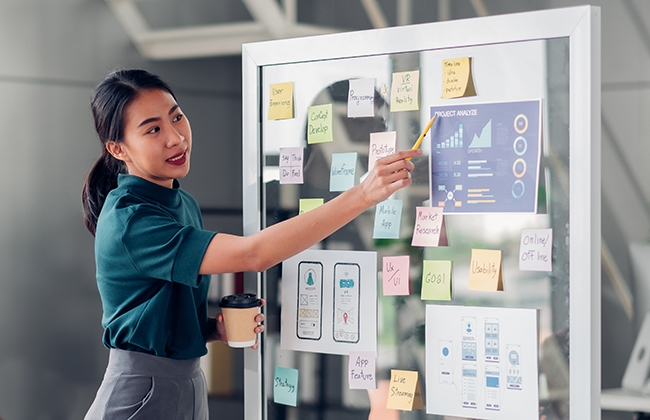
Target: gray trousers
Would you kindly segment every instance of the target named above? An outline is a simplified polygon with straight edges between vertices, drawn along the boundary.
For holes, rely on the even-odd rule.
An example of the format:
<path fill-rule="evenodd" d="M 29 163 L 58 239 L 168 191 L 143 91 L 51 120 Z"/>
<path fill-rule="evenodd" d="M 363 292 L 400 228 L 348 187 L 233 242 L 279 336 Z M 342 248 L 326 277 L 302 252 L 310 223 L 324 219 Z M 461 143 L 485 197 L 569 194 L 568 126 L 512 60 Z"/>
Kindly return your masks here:
<path fill-rule="evenodd" d="M 111 349 L 108 364 L 104 378 L 93 403 L 85 417 L 85 420 L 138 420 L 142 419 L 169 420 L 208 420 L 207 386 L 198 359 L 177 360 L 150 355 L 144 353 Z"/>

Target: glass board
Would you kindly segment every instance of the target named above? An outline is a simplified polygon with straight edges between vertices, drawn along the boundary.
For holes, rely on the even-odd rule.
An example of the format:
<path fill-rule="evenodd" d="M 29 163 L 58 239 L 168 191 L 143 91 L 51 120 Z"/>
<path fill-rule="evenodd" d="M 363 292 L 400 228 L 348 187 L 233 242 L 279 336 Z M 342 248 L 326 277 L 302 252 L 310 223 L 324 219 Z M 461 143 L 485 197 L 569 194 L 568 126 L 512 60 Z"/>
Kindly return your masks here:
<path fill-rule="evenodd" d="M 466 127 L 463 145 L 463 128 L 440 145 L 443 135 L 435 124 L 422 144 L 423 156 L 414 160 L 413 184 L 390 197 L 400 202 L 401 214 L 387 239 L 378 233 L 377 208 L 371 208 L 312 249 L 318 250 L 377 253 L 372 278 L 376 280 L 376 389 L 350 389 L 349 357 L 337 338 L 336 313 L 302 332 L 318 339 L 330 335 L 338 344 L 329 348 L 311 345 L 297 350 L 286 344 L 280 330 L 295 327 L 299 336 L 301 318 L 285 320 L 289 282 L 284 271 L 294 274 L 281 264 L 257 276 L 248 273 L 248 287 L 265 297 L 266 328 L 261 353 L 247 352 L 247 419 L 401 418 L 444 418 L 430 409 L 385 410 L 391 392 L 391 370 L 417 371 L 423 397 L 435 379 L 425 364 L 438 349 L 427 341 L 427 305 L 490 308 L 520 308 L 536 310 L 536 378 L 524 377 L 524 384 L 534 382 L 537 389 L 535 412 L 547 419 L 582 418 L 572 413 L 571 387 L 579 381 L 572 367 L 572 287 L 586 278 L 574 275 L 570 269 L 583 263 L 575 261 L 571 225 L 576 209 L 570 187 L 577 185 L 571 145 L 575 138 L 571 131 L 573 98 L 571 64 L 573 40 L 568 36 L 516 38 L 501 42 L 465 44 L 378 53 L 370 47 L 368 53 L 342 54 L 316 59 L 300 53 L 253 67 L 248 81 L 245 56 L 244 87 L 253 83 L 257 106 L 250 108 L 259 129 L 247 137 L 245 105 L 244 186 L 245 202 L 255 203 L 258 213 L 245 218 L 245 233 L 250 233 L 299 214 L 301 198 L 318 198 L 326 202 L 341 193 L 332 183 L 333 161 L 351 155 L 353 170 L 347 181 L 358 184 L 369 170 L 370 133 L 394 132 L 398 149 L 411 148 L 437 107 L 514 103 L 537 101 L 540 105 L 540 163 L 529 165 L 538 177 L 537 183 L 527 184 L 537 207 L 532 212 L 488 211 L 461 213 L 446 201 L 433 203 L 433 207 L 443 205 L 448 246 L 412 246 L 418 208 L 432 206 L 437 173 L 433 167 L 457 148 L 469 150 L 470 136 L 480 137 L 481 133 Z M 500 357 L 501 374 L 491 378 L 486 369 L 496 364 L 481 363 L 474 382 L 465 378 L 465 364 L 454 362 L 456 372 L 460 412 L 467 418 L 510 418 L 512 407 L 503 406 L 510 382 L 506 343 L 495 337 L 494 354 Z M 477 249 L 500 250 L 503 291 L 471 290 L 469 280 L 473 267 L 472 251 Z M 542 272 L 520 268 L 523 228 L 552 233 L 551 269 Z M 445 60 L 470 57 L 471 79 L 476 95 L 443 99 Z M 427 282 L 424 261 L 451 261 L 451 300 L 422 298 L 423 282 Z M 391 113 L 394 73 L 419 71 L 417 109 Z M 384 257 L 408 256 L 410 290 L 408 295 L 385 296 Z M 309 107 L 331 105 L 332 141 L 312 143 Z M 372 101 L 371 116 L 351 115 L 350 95 L 358 80 L 370 80 Z M 277 367 L 298 371 L 295 400 L 288 403 L 273 393 Z M 281 155 L 286 155 L 288 147 L 302 151 L 302 183 L 286 183 Z M 292 115 L 269 115 L 278 88 L 290 81 Z M 488 357 L 492 327 L 480 324 L 482 340 L 478 358 Z M 494 184 L 516 181 L 524 170 L 508 163 L 507 174 Z M 464 159 L 448 176 L 467 176 L 472 170 Z M 502 406 L 490 405 L 489 391 L 496 389 Z M 593 252 L 592 228 L 582 246 Z M 267 44 L 269 50 L 282 51 L 282 42 Z M 445 192 L 457 204 L 460 191 Z M 349 341 L 354 342 L 362 332 L 358 326 Z M 465 205 L 469 205 L 471 193 L 462 191 Z M 342 37 L 330 40 L 343 50 Z M 590 302 L 587 309 L 590 321 L 595 312 Z M 472 397 L 480 406 L 472 415 Z M 255 182 L 246 185 L 247 172 Z M 490 169 L 474 162 L 477 170 Z M 256 160 L 245 156 L 255 151 Z"/>

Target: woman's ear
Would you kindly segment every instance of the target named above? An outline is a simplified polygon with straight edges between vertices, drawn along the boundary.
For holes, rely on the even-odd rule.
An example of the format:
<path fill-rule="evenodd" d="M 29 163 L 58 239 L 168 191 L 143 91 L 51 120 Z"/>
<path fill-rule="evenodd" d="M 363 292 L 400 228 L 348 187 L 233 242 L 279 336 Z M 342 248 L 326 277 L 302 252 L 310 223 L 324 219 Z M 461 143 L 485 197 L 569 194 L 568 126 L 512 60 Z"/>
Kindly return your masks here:
<path fill-rule="evenodd" d="M 115 158 L 125 162 L 129 159 L 121 143 L 118 143 L 112 140 L 108 140 L 105 145 L 107 151 Z"/>

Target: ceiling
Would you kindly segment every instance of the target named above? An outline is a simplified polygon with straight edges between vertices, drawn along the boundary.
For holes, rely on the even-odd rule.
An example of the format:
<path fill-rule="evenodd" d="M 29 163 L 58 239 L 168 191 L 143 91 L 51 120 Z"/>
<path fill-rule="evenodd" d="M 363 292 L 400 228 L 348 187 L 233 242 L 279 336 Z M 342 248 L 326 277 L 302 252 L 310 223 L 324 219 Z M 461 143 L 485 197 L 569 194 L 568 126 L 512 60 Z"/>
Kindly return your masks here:
<path fill-rule="evenodd" d="M 344 0 L 340 1 L 296 0 L 221 0 L 217 1 L 187 0 L 182 2 L 162 0 L 105 0 L 141 54 L 146 58 L 162 60 L 213 56 L 236 55 L 241 54 L 241 45 L 245 43 L 324 34 L 344 31 L 375 28 L 430 21 L 447 20 L 456 17 L 472 17 L 489 15 L 483 0 L 439 0 L 433 4 L 430 0 L 423 2 L 415 0 Z"/>

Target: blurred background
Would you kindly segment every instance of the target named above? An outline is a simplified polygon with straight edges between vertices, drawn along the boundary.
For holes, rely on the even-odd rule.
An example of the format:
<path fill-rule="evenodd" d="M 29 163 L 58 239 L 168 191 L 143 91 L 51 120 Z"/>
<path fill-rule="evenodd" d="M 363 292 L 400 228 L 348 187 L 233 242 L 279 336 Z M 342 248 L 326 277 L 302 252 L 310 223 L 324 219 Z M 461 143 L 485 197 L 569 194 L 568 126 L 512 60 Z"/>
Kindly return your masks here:
<path fill-rule="evenodd" d="M 193 128 L 194 150 L 191 171 L 181 185 L 199 200 L 208 229 L 241 235 L 241 43 L 340 31 L 350 31 L 571 6 L 585 3 L 569 0 L 183 0 L 0 0 L 0 143 L 2 147 L 0 197 L 0 418 L 4 420 L 82 419 L 104 374 L 108 353 L 101 343 L 101 305 L 94 278 L 93 238 L 83 227 L 80 193 L 86 174 L 101 152 L 88 104 L 94 87 L 113 68 L 142 67 L 160 75 L 171 84 Z M 602 388 L 619 387 L 637 333 L 650 304 L 650 188 L 647 158 L 650 152 L 650 3 L 646 0 L 593 0 L 602 10 L 602 219 L 603 248 L 602 305 Z M 215 386 L 210 400 L 212 419 L 242 419 L 243 396 L 241 354 L 216 348 L 219 359 L 230 361 L 225 385 Z M 603 418 L 631 418 L 631 414 L 606 413 Z"/>

